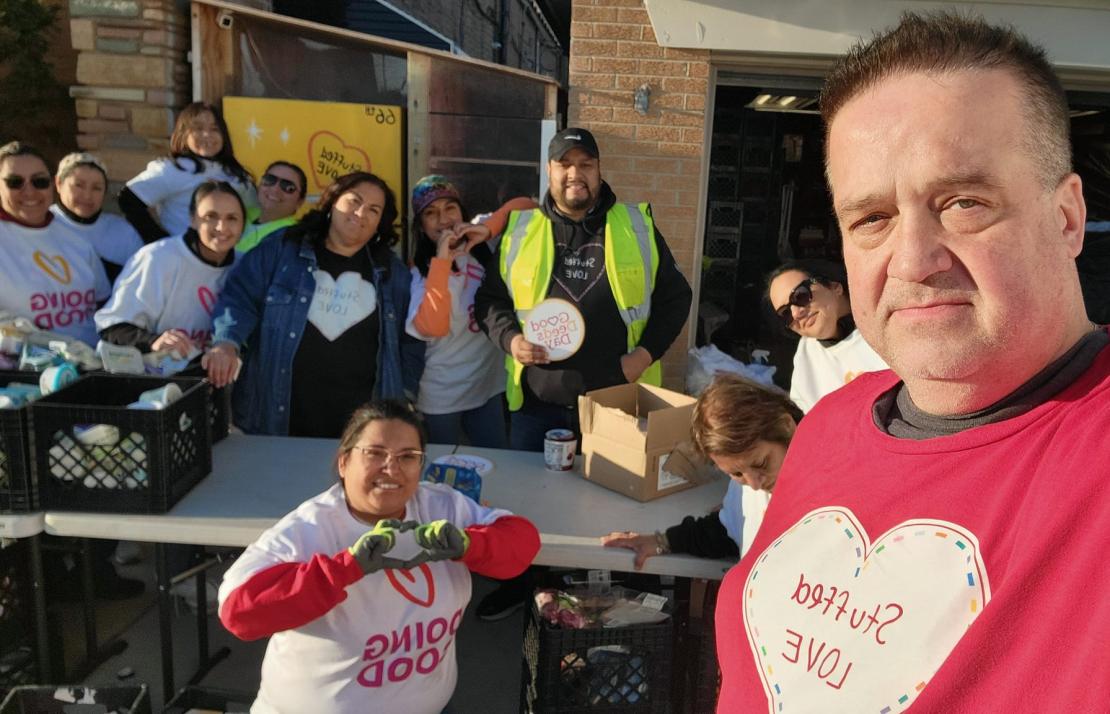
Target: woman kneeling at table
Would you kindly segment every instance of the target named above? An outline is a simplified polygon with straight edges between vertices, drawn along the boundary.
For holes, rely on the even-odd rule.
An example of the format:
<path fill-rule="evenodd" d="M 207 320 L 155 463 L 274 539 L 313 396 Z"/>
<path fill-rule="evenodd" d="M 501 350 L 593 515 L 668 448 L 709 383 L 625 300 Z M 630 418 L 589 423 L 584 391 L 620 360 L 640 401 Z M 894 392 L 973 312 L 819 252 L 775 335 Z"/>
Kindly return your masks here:
<path fill-rule="evenodd" d="M 397 401 L 380 401 L 358 408 L 343 431 L 337 458 L 339 483 L 299 506 L 258 538 L 229 569 L 219 590 L 219 617 L 226 628 L 241 639 L 252 640 L 272 635 L 263 662 L 260 692 L 250 711 L 259 714 L 311 712 L 396 712 L 438 714 L 448 705 L 456 683 L 455 637 L 471 593 L 470 571 L 504 580 L 522 573 L 540 549 L 538 531 L 528 520 L 500 509 L 485 508 L 447 486 L 420 481 L 426 440 L 421 422 L 411 408 Z"/>
<path fill-rule="evenodd" d="M 603 545 L 635 550 L 635 568 L 640 569 L 648 557 L 669 553 L 681 553 L 708 558 L 739 558 L 746 552 L 759 528 L 789 444 L 802 413 L 786 395 L 733 375 L 719 375 L 699 398 L 695 406 L 692 428 L 693 441 L 698 450 L 731 478 L 721 510 L 702 517 L 688 516 L 679 524 L 654 534 L 642 534 L 625 531 L 614 532 L 602 538 Z"/>

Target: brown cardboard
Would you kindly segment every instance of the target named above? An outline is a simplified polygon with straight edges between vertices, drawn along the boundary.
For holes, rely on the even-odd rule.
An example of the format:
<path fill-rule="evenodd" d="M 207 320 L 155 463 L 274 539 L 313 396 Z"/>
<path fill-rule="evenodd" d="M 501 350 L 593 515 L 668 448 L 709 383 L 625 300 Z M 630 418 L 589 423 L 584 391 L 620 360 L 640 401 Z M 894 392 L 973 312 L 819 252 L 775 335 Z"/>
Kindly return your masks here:
<path fill-rule="evenodd" d="M 637 384 L 628 384 L 592 391 L 579 398 L 579 406 L 584 474 L 586 478 L 612 490 L 640 501 L 648 501 L 704 483 L 712 478 L 708 463 L 695 454 L 690 438 L 690 427 L 695 399 L 690 396 L 656 387 Z"/>

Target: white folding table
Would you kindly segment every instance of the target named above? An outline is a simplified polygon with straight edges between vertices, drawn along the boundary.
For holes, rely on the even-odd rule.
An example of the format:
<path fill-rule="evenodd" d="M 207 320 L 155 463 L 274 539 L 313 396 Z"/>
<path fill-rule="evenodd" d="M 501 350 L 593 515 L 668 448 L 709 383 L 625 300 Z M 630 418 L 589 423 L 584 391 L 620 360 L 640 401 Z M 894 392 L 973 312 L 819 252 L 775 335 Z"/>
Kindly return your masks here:
<path fill-rule="evenodd" d="M 174 692 L 170 624 L 169 574 L 165 568 L 164 543 L 244 547 L 295 507 L 329 487 L 338 477 L 334 467 L 337 440 L 231 434 L 213 448 L 213 471 L 165 515 L 140 515 L 50 511 L 45 514 L 45 532 L 65 536 L 148 541 L 156 544 L 163 659 L 164 692 Z M 580 473 L 547 471 L 539 453 L 460 447 L 460 453 L 480 455 L 494 463 L 494 471 L 483 478 L 481 500 L 530 519 L 541 533 L 541 549 L 534 562 L 540 565 L 631 571 L 634 557 L 632 551 L 602 547 L 598 537 L 616 529 L 651 533 L 678 523 L 686 515 L 703 515 L 720 503 L 727 485 L 721 480 L 643 504 L 584 480 Z M 680 555 L 650 557 L 643 572 L 690 578 L 721 579 L 733 562 Z M 452 446 L 429 445 L 429 459 L 451 452 Z M 203 593 L 198 593 L 198 626 L 206 627 Z M 205 629 L 200 654 L 204 671 L 209 667 Z"/>

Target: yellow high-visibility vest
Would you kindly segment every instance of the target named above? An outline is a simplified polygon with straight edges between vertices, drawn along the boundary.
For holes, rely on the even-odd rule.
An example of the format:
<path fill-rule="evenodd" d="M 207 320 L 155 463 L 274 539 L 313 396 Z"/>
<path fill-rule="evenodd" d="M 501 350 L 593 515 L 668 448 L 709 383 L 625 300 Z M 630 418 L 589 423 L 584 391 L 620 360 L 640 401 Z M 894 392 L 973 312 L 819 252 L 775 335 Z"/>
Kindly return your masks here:
<path fill-rule="evenodd" d="M 607 211 L 604 248 L 606 274 L 619 312 L 627 328 L 627 342 L 629 353 L 636 348 L 647 324 L 658 265 L 658 252 L 654 237 L 654 226 L 649 205 L 643 202 L 634 207 L 618 203 Z M 500 250 L 500 273 L 513 301 L 517 316 L 522 326 L 530 310 L 546 298 L 554 268 L 555 248 L 551 221 L 538 209 L 512 212 L 505 229 Z M 511 411 L 519 410 L 523 402 L 521 380 L 524 366 L 509 354 L 506 358 L 507 382 L 506 396 Z M 661 386 L 661 364 L 655 360 L 637 381 L 650 385 Z"/>

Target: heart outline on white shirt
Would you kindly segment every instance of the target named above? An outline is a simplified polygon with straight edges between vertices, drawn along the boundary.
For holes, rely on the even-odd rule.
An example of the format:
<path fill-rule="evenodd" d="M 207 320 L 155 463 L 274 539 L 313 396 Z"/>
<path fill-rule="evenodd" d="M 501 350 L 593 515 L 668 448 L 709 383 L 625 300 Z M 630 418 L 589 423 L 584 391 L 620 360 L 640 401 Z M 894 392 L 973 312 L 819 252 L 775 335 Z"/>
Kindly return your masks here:
<path fill-rule="evenodd" d="M 436 595 L 435 582 L 432 571 L 425 562 L 415 568 L 409 569 L 389 569 L 385 571 L 390 584 L 404 597 L 411 602 L 422 607 L 429 608 L 434 604 Z M 414 571 L 418 572 L 424 576 L 426 598 L 421 598 L 410 590 L 408 584 L 401 582 L 400 577 L 414 585 L 418 584 Z"/>
<path fill-rule="evenodd" d="M 213 315 L 216 302 L 216 296 L 208 286 L 202 285 L 197 288 L 198 299 L 202 307 L 209 316 Z"/>
<path fill-rule="evenodd" d="M 66 285 L 70 284 L 72 278 L 72 274 L 68 263 L 62 255 L 49 256 L 41 251 L 36 250 L 33 255 L 34 262 L 45 272 L 51 277 L 58 282 Z M 59 275 L 54 269 L 60 266 L 62 275 Z"/>

